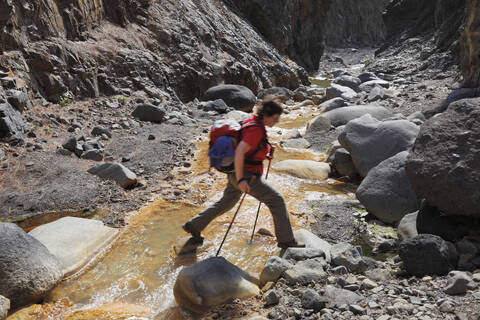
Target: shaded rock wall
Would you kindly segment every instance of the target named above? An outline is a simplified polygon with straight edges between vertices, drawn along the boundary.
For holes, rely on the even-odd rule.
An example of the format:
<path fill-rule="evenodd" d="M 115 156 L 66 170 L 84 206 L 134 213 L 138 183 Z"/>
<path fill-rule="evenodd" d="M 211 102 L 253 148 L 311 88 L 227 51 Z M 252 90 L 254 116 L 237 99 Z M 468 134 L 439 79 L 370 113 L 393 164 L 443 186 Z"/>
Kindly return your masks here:
<path fill-rule="evenodd" d="M 144 90 L 156 96 L 159 88 L 186 102 L 199 96 L 209 87 L 223 82 L 242 84 L 256 92 L 259 88 L 275 85 L 293 88 L 307 81 L 305 72 L 295 64 L 288 62 L 247 23 L 219 1 L 174 0 L 82 0 L 66 1 L 56 0 L 24 1 L 20 2 L 7 0 L 0 3 L 0 66 L 24 80 L 25 86 L 52 101 L 58 101 L 64 92 L 70 91 L 77 97 L 95 97 L 101 95 L 126 94 L 136 90 Z"/>
<path fill-rule="evenodd" d="M 462 50 L 461 59 L 461 67 L 464 78 L 464 86 L 469 87 L 480 87 L 480 1 L 476 0 L 467 0 L 465 9 L 466 17 L 465 25 L 461 35 L 461 46 Z"/>

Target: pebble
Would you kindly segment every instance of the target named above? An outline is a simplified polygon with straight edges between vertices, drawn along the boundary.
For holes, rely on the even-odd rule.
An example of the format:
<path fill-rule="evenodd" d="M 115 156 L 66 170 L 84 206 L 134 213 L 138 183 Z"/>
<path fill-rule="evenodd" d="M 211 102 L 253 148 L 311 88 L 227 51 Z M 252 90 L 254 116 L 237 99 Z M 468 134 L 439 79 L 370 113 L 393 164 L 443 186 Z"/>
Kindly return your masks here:
<path fill-rule="evenodd" d="M 366 279 L 362 281 L 361 286 L 362 289 L 368 289 L 366 290 L 372 289 L 379 286 L 378 285 L 376 282 L 375 282 L 369 279 Z"/>
<path fill-rule="evenodd" d="M 362 315 L 366 312 L 364 308 L 363 308 L 358 305 L 350 305 L 349 308 L 349 312 L 350 310 L 353 314 L 358 315 Z"/>
<path fill-rule="evenodd" d="M 155 140 L 156 137 L 154 135 L 150 134 L 148 137 L 148 140 Z"/>
<path fill-rule="evenodd" d="M 275 290 L 270 290 L 266 292 L 264 297 L 265 301 L 265 305 L 268 306 L 275 305 L 279 303 L 280 299 L 278 292 Z"/>

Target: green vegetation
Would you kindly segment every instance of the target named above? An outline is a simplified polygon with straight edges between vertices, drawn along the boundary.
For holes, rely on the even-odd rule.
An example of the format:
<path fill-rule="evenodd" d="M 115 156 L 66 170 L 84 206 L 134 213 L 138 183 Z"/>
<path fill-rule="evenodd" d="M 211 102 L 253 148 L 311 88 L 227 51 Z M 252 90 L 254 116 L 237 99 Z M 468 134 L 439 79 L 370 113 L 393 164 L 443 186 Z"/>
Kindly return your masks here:
<path fill-rule="evenodd" d="M 127 101 L 125 96 L 121 95 L 116 95 L 118 96 L 114 96 L 114 99 L 116 99 L 118 103 L 124 105 L 126 102 Z"/>
<path fill-rule="evenodd" d="M 60 106 L 65 107 L 73 102 L 73 93 L 69 91 L 67 91 L 63 93 L 60 99 L 59 104 Z"/>

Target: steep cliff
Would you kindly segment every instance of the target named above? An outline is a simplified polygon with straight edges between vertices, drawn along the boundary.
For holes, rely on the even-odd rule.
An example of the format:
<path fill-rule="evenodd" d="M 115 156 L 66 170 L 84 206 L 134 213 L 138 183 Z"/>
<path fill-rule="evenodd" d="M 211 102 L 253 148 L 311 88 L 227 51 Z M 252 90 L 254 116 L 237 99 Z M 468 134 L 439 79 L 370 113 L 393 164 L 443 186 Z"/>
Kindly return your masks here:
<path fill-rule="evenodd" d="M 327 46 L 332 47 L 359 46 L 379 46 L 386 36 L 386 28 L 382 18 L 382 15 L 389 0 L 370 0 L 366 1 L 348 0 L 332 0 L 331 6 L 328 12 L 325 29 L 325 42 Z"/>
<path fill-rule="evenodd" d="M 230 7 L 239 12 L 271 43 L 283 54 L 288 56 L 300 65 L 310 71 L 314 71 L 318 69 L 319 62 L 324 49 L 324 31 L 327 13 L 332 0 L 279 0 L 275 1 L 267 0 L 226 0 Z"/>
<path fill-rule="evenodd" d="M 199 96 L 208 88 L 221 82 L 243 84 L 255 91 L 262 87 L 274 85 L 294 88 L 306 81 L 306 73 L 295 64 L 287 61 L 248 24 L 229 9 L 223 2 L 214 0 L 203 1 L 193 0 L 80 0 L 64 1 L 60 0 L 18 1 L 5 0 L 0 2 L 0 66 L 6 71 L 10 71 L 28 87 L 51 101 L 58 101 L 65 92 L 70 91 L 77 97 L 95 97 L 101 95 L 126 94 L 136 90 L 144 90 L 154 95 L 159 95 L 159 88 L 185 102 Z"/>
<path fill-rule="evenodd" d="M 461 61 L 461 66 L 464 78 L 464 86 L 469 87 L 480 87 L 480 1 L 476 0 L 466 0 L 466 19 L 464 28 L 461 35 L 461 44 L 462 48 Z"/>

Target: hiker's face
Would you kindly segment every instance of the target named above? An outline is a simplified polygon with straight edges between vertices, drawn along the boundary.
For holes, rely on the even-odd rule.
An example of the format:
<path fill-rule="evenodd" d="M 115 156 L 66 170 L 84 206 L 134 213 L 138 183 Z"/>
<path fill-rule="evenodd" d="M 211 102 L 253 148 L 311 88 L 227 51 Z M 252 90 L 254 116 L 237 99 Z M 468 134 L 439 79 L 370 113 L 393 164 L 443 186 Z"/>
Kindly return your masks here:
<path fill-rule="evenodd" d="M 267 117 L 269 116 L 264 117 L 264 124 L 269 127 L 273 127 L 275 124 L 279 122 L 280 118 L 280 114 L 277 114 L 272 116 Z"/>

